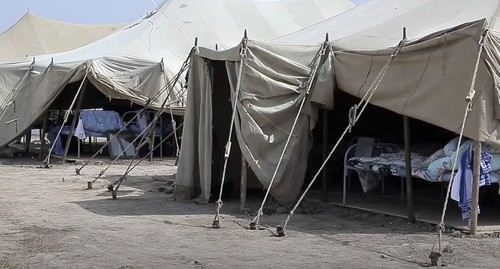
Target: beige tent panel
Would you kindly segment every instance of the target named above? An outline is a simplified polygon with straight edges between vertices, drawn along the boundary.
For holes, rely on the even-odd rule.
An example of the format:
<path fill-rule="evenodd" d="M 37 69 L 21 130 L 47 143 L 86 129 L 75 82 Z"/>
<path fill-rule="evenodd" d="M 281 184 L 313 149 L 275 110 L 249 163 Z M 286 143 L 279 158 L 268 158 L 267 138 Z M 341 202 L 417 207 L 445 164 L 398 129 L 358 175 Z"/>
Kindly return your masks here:
<path fill-rule="evenodd" d="M 0 84 L 0 92 L 5 90 L 10 91 L 20 84 L 19 93 L 11 99 L 16 100 L 22 96 L 33 98 L 27 93 L 37 91 L 41 97 L 30 104 L 23 102 L 13 111 L 11 105 L 0 110 L 0 129 L 5 130 L 0 133 L 0 146 L 4 145 L 20 135 L 36 121 L 41 109 L 47 108 L 64 85 L 58 86 L 60 82 L 73 82 L 83 77 L 73 74 L 73 70 L 81 70 L 85 64 L 89 71 L 89 80 L 102 92 L 111 98 L 124 99 L 143 105 L 146 100 L 162 90 L 166 82 L 179 72 L 180 67 L 194 45 L 194 41 L 197 36 L 199 44 L 214 48 L 216 43 L 221 48 L 232 47 L 240 42 L 245 28 L 253 38 L 269 40 L 315 23 L 353 7 L 349 0 L 278 0 L 274 1 L 248 0 L 224 0 L 216 1 L 194 0 L 171 0 L 165 2 L 160 8 L 147 16 L 91 44 L 66 52 L 36 56 L 35 64 L 29 59 L 12 63 L 0 64 Z M 30 78 L 37 75 L 32 72 L 43 72 L 52 61 L 61 69 L 65 68 L 68 74 L 60 77 L 49 72 L 40 85 L 33 88 L 26 82 L 22 83 L 24 75 L 31 67 Z M 175 88 L 175 94 L 168 98 L 183 99 L 183 90 L 179 82 Z M 176 113 L 182 113 L 185 100 L 180 100 L 171 105 Z M 166 92 L 152 104 L 156 107 L 168 96 Z M 17 126 L 4 123 L 17 119 Z"/>
<path fill-rule="evenodd" d="M 5 62 L 9 60 L 28 58 L 38 55 L 55 53 L 68 51 L 74 49 L 87 45 L 100 39 L 124 27 L 124 24 L 106 25 L 88 25 L 72 24 L 48 19 L 27 13 L 9 29 L 0 35 L 0 62 Z"/>

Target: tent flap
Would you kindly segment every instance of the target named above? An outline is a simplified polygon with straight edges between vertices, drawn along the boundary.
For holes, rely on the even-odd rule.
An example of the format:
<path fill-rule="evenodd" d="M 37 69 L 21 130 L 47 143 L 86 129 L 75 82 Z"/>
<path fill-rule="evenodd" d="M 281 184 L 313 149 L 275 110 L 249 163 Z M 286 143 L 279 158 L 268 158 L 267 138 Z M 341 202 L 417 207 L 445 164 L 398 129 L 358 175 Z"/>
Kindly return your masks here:
<path fill-rule="evenodd" d="M 304 181 L 307 166 L 308 154 L 311 145 L 310 128 L 316 124 L 318 106 L 331 107 L 333 100 L 333 79 L 329 54 L 319 56 L 319 46 L 299 47 L 284 47 L 280 45 L 266 45 L 256 42 L 248 42 L 247 55 L 243 62 L 225 62 L 231 89 L 232 101 L 236 92 L 238 73 L 242 63 L 241 88 L 237 100 L 237 115 L 235 123 L 235 131 L 241 151 L 264 188 L 268 187 L 290 133 L 303 98 L 307 98 L 304 108 L 298 119 L 296 126 L 276 177 L 271 192 L 274 198 L 284 204 L 292 203 L 299 194 Z M 211 160 L 211 134 L 212 118 L 206 115 L 211 113 L 210 96 L 202 92 L 209 92 L 211 80 L 205 76 L 210 73 L 202 67 L 198 57 L 191 68 L 189 82 L 189 92 L 179 170 L 176 180 L 176 197 L 180 198 L 189 197 L 193 198 L 192 191 L 202 185 L 212 181 L 210 168 L 205 161 Z M 316 59 L 322 64 L 315 78 L 310 78 Z M 312 89 L 309 96 L 305 95 L 309 81 L 318 81 Z M 202 193 L 202 197 L 206 199 L 210 193 Z M 217 98 L 217 91 L 212 98 Z M 191 73 L 201 73 L 196 76 Z"/>
<path fill-rule="evenodd" d="M 191 60 L 191 67 L 188 80 L 188 103 L 186 107 L 182 139 L 181 151 L 177 173 L 174 193 L 176 198 L 181 200 L 190 199 L 195 199 L 199 202 L 204 203 L 209 203 L 211 187 L 212 157 L 212 96 L 211 67 L 204 59 L 196 55 L 192 55 Z"/>

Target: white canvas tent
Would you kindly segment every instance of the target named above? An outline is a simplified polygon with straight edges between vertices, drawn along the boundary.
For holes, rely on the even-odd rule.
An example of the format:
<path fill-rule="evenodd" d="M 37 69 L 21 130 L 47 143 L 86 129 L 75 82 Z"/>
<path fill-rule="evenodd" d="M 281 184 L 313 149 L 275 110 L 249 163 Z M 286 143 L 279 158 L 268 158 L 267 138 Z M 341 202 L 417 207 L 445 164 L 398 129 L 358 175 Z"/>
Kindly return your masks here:
<path fill-rule="evenodd" d="M 31 59 L 37 55 L 63 52 L 78 48 L 87 45 L 100 39 L 124 27 L 124 24 L 108 25 L 83 25 L 66 23 L 48 19 L 34 15 L 30 13 L 26 13 L 23 17 L 7 30 L 0 35 L 0 63 L 14 60 Z M 3 86 L 0 90 L 0 104 L 4 101 L 11 89 Z"/>
<path fill-rule="evenodd" d="M 12 98 L 6 101 L 0 114 L 0 146 L 5 145 L 28 129 L 42 114 L 68 83 L 81 80 L 87 71 L 90 82 L 109 98 L 129 100 L 142 106 L 164 87 L 167 81 L 175 75 L 194 44 L 194 40 L 198 37 L 198 44 L 210 47 L 228 48 L 234 46 L 241 40 L 245 28 L 256 38 L 269 40 L 315 23 L 353 7 L 352 3 L 347 0 L 338 1 L 318 0 L 271 1 L 243 0 L 203 1 L 169 0 L 160 8 L 143 19 L 129 25 L 111 35 L 89 45 L 69 52 L 36 57 L 34 64 L 30 60 L 0 64 L 0 88 L 13 90 Z M 170 95 L 170 103 L 175 108 L 183 108 L 183 97 L 180 85 L 176 85 L 174 94 Z M 156 109 L 168 95 L 164 94 L 157 100 L 152 100 L 151 106 Z"/>
<path fill-rule="evenodd" d="M 466 105 L 465 98 L 469 92 L 480 47 L 480 41 L 484 41 L 484 52 L 479 63 L 473 105 L 465 131 L 467 137 L 496 146 L 500 148 L 499 122 L 500 116 L 499 95 L 500 61 L 497 17 L 500 1 L 460 0 L 421 1 L 403 0 L 372 0 L 367 3 L 312 26 L 278 39 L 282 43 L 288 44 L 249 42 L 250 55 L 243 68 L 241 93 L 238 97 L 238 120 L 235 127 L 239 146 L 245 158 L 263 186 L 267 188 L 285 142 L 283 138 L 291 130 L 290 121 L 295 115 L 286 104 L 294 103 L 287 98 L 298 98 L 304 94 L 304 82 L 308 80 L 307 71 L 297 74 L 296 67 L 304 68 L 303 64 L 311 61 L 326 33 L 330 35 L 331 53 L 320 69 L 313 92 L 308 103 L 311 109 L 305 111 L 301 117 L 306 119 L 296 131 L 283 161 L 281 169 L 271 193 L 280 202 L 289 203 L 295 200 L 303 184 L 308 148 L 311 144 L 306 133 L 314 124 L 315 107 L 320 103 L 328 108 L 332 104 L 328 98 L 320 102 L 313 95 L 331 96 L 338 89 L 360 98 L 364 95 L 402 37 L 403 26 L 407 28 L 409 38 L 386 74 L 371 103 L 398 113 L 427 122 L 454 132 L 459 132 Z M 212 126 L 214 119 L 209 115 L 211 102 L 209 68 L 205 67 L 207 59 L 227 61 L 229 81 L 234 81 L 234 69 L 230 68 L 232 62 L 241 63 L 240 56 L 232 51 L 218 53 L 200 48 L 191 68 L 189 92 L 180 162 L 178 170 L 175 195 L 178 199 L 193 198 L 206 202 L 210 197 L 210 187 L 213 181 L 210 161 L 212 156 Z M 264 95 L 253 85 L 259 85 L 267 91 Z M 333 86 L 330 76 L 334 76 L 337 84 Z M 231 95 L 236 92 L 232 86 Z M 295 79 L 282 79 L 291 76 Z"/>
<path fill-rule="evenodd" d="M 0 62 L 5 62 L 10 60 L 31 58 L 37 55 L 49 54 L 63 52 L 78 48 L 87 45 L 100 39 L 124 27 L 124 24 L 104 25 L 86 25 L 67 23 L 44 18 L 30 13 L 27 13 L 7 30 L 0 34 Z"/>

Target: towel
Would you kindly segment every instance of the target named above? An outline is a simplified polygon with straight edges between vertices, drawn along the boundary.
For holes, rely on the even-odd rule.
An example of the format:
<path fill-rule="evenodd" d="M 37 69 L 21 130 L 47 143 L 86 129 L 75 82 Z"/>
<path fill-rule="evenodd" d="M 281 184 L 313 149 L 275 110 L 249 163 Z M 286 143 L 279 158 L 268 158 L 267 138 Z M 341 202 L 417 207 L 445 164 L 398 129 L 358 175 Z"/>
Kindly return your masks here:
<path fill-rule="evenodd" d="M 80 116 L 74 135 L 74 136 L 81 140 L 85 140 L 87 137 L 87 136 L 84 129 L 83 122 Z"/>
<path fill-rule="evenodd" d="M 462 213 L 462 218 L 465 222 L 471 218 L 472 197 L 473 175 L 472 166 L 473 168 L 473 154 L 472 143 L 468 141 L 469 145 L 467 149 L 462 154 L 459 159 L 459 166 L 453 182 L 451 193 L 451 198 L 456 201 L 457 201 Z M 491 164 L 491 155 L 483 151 L 481 153 L 480 176 L 480 180 L 479 185 L 482 186 L 491 184 L 491 180 L 488 174 L 492 171 Z M 478 206 L 478 214 L 481 212 Z"/>

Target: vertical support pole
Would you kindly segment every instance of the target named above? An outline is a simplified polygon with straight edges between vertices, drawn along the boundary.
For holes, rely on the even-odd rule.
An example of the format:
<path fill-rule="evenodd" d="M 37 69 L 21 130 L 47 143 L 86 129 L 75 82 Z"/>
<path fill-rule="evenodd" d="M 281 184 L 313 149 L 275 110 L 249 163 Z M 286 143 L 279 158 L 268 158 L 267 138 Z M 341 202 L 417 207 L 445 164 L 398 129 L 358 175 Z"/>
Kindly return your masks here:
<path fill-rule="evenodd" d="M 245 210 L 246 206 L 247 192 L 247 182 L 248 178 L 247 169 L 247 163 L 242 153 L 241 158 L 241 175 L 240 194 L 240 209 L 241 211 Z"/>
<path fill-rule="evenodd" d="M 407 201 L 408 221 L 414 223 L 415 221 L 414 208 L 413 185 L 411 161 L 410 142 L 411 144 L 410 137 L 410 132 L 409 119 L 407 116 L 403 116 L 404 134 L 405 159 L 405 167 L 406 183 Z"/>
<path fill-rule="evenodd" d="M 327 159 L 328 155 L 328 150 L 327 152 L 328 144 L 328 110 L 324 109 L 322 114 L 323 118 L 323 128 L 322 137 L 323 135 L 322 156 L 323 162 Z M 323 200 L 324 202 L 328 202 L 329 195 L 328 184 L 328 166 L 325 166 L 325 167 L 322 173 L 323 187 Z"/>
<path fill-rule="evenodd" d="M 413 183 L 411 161 L 411 151 L 410 130 L 409 119 L 407 116 L 403 116 L 404 133 L 405 155 L 405 167 L 406 183 L 407 201 L 408 221 L 412 223 L 416 222 L 414 211 L 414 200 Z M 406 27 L 403 27 L 403 40 L 407 39 Z"/>
<path fill-rule="evenodd" d="M 78 99 L 75 111 L 73 115 L 72 123 L 70 128 L 70 132 L 66 141 L 65 148 L 61 163 L 64 164 L 67 158 L 67 153 L 68 155 L 69 148 L 73 134 L 74 134 L 76 125 L 79 118 L 80 109 L 84 99 L 85 94 L 87 87 L 87 81 L 89 81 L 85 79 L 83 83 L 81 91 L 79 97 L 78 95 Z"/>
<path fill-rule="evenodd" d="M 153 160 L 153 154 L 155 134 L 156 124 L 155 124 L 150 127 L 153 128 L 153 129 L 150 136 L 149 151 L 149 161 L 152 162 Z"/>
<path fill-rule="evenodd" d="M 31 141 L 31 135 L 32 137 L 31 133 L 32 131 L 30 127 L 29 129 L 25 135 L 25 141 L 26 145 L 25 152 L 27 155 L 29 152 Z"/>
<path fill-rule="evenodd" d="M 45 148 L 46 144 L 45 143 L 45 139 L 48 121 L 48 112 L 45 112 L 43 115 L 43 123 L 41 131 L 40 138 L 41 144 L 39 157 L 41 161 L 45 158 Z"/>
<path fill-rule="evenodd" d="M 481 143 L 475 140 L 474 144 L 474 148 L 473 171 L 473 175 L 472 194 L 471 217 L 470 231 L 471 235 L 476 236 L 477 234 L 478 211 L 479 191 L 480 166 L 481 160 Z"/>

